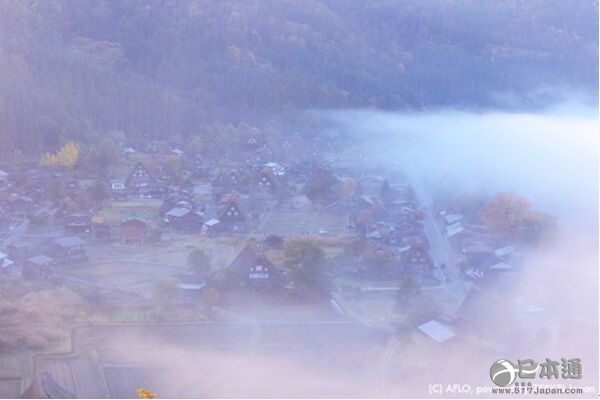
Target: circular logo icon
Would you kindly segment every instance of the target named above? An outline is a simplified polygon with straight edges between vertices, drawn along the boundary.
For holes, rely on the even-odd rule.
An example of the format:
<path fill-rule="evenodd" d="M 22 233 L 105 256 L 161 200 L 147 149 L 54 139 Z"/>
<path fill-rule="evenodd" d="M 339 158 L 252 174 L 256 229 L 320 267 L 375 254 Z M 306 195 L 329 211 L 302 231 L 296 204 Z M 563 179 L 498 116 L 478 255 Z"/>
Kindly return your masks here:
<path fill-rule="evenodd" d="M 515 381 L 517 374 L 517 370 L 513 364 L 507 360 L 502 359 L 494 362 L 490 369 L 490 375 L 491 379 L 495 384 L 499 386 L 504 387 L 511 385 Z"/>

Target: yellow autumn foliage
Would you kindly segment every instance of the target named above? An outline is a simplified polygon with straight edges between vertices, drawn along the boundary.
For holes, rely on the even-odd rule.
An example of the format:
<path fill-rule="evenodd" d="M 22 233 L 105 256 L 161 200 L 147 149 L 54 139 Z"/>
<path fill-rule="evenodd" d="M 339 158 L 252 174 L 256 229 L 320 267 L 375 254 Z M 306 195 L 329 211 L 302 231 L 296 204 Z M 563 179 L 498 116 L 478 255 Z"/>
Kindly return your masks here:
<path fill-rule="evenodd" d="M 68 168 L 72 168 L 77 162 L 79 155 L 79 149 L 77 145 L 72 142 L 67 142 L 56 154 L 48 153 L 43 155 L 40 161 L 40 165 L 45 166 L 51 167 L 58 166 Z"/>
<path fill-rule="evenodd" d="M 150 389 L 142 388 L 138 388 L 136 391 L 138 398 L 143 399 L 154 399 L 156 398 L 156 394 L 149 390 Z"/>

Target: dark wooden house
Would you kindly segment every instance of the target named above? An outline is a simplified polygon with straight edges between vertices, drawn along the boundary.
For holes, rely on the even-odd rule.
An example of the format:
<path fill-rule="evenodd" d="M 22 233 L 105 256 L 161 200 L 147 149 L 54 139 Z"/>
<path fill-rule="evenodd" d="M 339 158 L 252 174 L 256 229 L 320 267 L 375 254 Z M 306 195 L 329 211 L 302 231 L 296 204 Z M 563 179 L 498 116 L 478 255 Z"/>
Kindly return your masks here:
<path fill-rule="evenodd" d="M 231 284 L 254 289 L 266 289 L 284 286 L 286 282 L 283 270 L 275 265 L 262 251 L 255 241 L 250 241 L 226 269 L 226 276 Z"/>
<path fill-rule="evenodd" d="M 429 268 L 433 267 L 433 261 L 427 250 L 426 246 L 425 246 L 420 243 L 417 243 L 410 246 L 408 250 L 402 253 L 401 257 L 402 265 L 406 268 Z"/>
<path fill-rule="evenodd" d="M 237 188 L 241 185 L 241 180 L 239 174 L 233 169 L 221 169 L 215 177 L 212 182 L 213 187 L 233 188 Z"/>
<path fill-rule="evenodd" d="M 283 193 L 284 186 L 282 181 L 281 181 L 280 177 L 276 176 L 271 168 L 265 168 L 260 172 L 257 183 L 260 189 L 267 191 L 269 193 L 278 195 Z"/>
<path fill-rule="evenodd" d="M 125 199 L 127 196 L 128 192 L 127 183 L 125 180 L 121 179 L 114 179 L 109 182 L 110 187 L 110 191 L 113 198 L 118 199 Z"/>
<path fill-rule="evenodd" d="M 194 211 L 188 208 L 182 207 L 175 207 L 165 213 L 165 219 L 168 224 L 177 230 L 184 232 L 199 232 L 202 228 L 204 218 L 203 213 Z"/>
<path fill-rule="evenodd" d="M 218 212 L 217 216 L 220 221 L 222 229 L 237 232 L 246 230 L 249 224 L 249 218 L 237 197 L 230 196 L 225 198 L 224 198 Z"/>
<path fill-rule="evenodd" d="M 147 168 L 141 163 L 138 163 L 131 172 L 127 180 L 127 186 L 131 189 L 136 189 L 147 186 L 154 181 L 154 180 Z"/>
<path fill-rule="evenodd" d="M 23 279 L 31 280 L 42 279 L 49 279 L 52 275 L 53 271 L 53 267 L 56 265 L 56 261 L 52 258 L 45 255 L 38 255 L 33 257 L 28 258 L 23 266 L 21 274 Z"/>
<path fill-rule="evenodd" d="M 59 263 L 66 263 L 84 261 L 88 259 L 85 249 L 85 242 L 77 236 L 67 236 L 65 237 L 55 238 L 47 242 L 47 248 L 48 256 L 53 258 Z"/>

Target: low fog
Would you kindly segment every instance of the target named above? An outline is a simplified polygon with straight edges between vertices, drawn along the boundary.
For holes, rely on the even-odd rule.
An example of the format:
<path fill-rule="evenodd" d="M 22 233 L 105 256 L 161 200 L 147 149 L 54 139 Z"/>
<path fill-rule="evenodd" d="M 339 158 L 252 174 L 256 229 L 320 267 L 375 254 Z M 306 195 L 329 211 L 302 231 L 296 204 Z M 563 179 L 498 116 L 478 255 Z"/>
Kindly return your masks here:
<path fill-rule="evenodd" d="M 596 108 L 575 102 L 569 102 L 534 113 L 506 112 L 493 110 L 476 112 L 458 111 L 450 109 L 426 112 L 396 113 L 369 111 L 333 112 L 328 117 L 338 124 L 339 131 L 353 134 L 368 152 L 372 162 L 383 166 L 396 165 L 410 170 L 414 177 L 422 177 L 433 184 L 451 185 L 459 191 L 515 192 L 526 197 L 538 208 L 561 218 L 561 222 L 574 229 L 586 228 L 595 234 L 597 225 L 598 160 L 597 156 L 598 138 L 598 116 Z"/>
<path fill-rule="evenodd" d="M 538 112 L 468 111 L 445 110 L 411 113 L 392 113 L 372 111 L 334 112 L 326 115 L 326 119 L 333 121 L 334 131 L 348 133 L 356 140 L 366 163 L 386 169 L 393 164 L 404 170 L 413 182 L 421 181 L 426 192 L 432 195 L 440 188 L 453 193 L 482 192 L 491 195 L 501 192 L 511 192 L 527 198 L 535 208 L 557 218 L 558 232 L 554 239 L 528 252 L 522 270 L 501 306 L 517 314 L 523 332 L 507 321 L 507 329 L 527 333 L 532 341 L 517 339 L 509 354 L 498 351 L 497 356 L 515 360 L 530 357 L 538 359 L 578 356 L 585 365 L 584 381 L 589 385 L 597 385 L 598 321 L 598 117 L 597 108 L 570 101 Z M 456 374 L 453 380 L 440 371 L 442 379 L 447 378 L 446 383 L 469 382 L 468 375 L 485 386 L 486 374 L 474 373 L 472 369 L 486 370 L 495 357 L 475 349 L 466 348 L 458 354 L 439 349 L 425 363 L 438 372 L 445 368 L 458 369 L 465 362 L 469 368 Z M 417 386 L 425 386 L 433 380 L 425 374 L 416 378 Z M 507 338 L 507 332 L 490 332 L 489 340 Z M 539 329 L 550 335 L 543 340 L 534 335 Z M 416 391 L 414 396 L 423 396 Z"/>
<path fill-rule="evenodd" d="M 343 336 L 317 338 L 287 328 L 276 336 L 282 343 L 251 345 L 237 343 L 240 349 L 198 348 L 185 345 L 191 337 L 182 332 L 182 342 L 162 338 L 157 332 L 118 334 L 111 338 L 114 347 L 131 350 L 118 356 L 124 365 L 109 366 L 105 373 L 119 375 L 129 364 L 140 367 L 139 377 L 133 376 L 120 391 L 131 394 L 134 386 L 146 386 L 180 397 L 206 396 L 225 397 L 229 396 L 266 397 L 292 396 L 349 397 L 427 397 L 427 386 L 432 383 L 490 386 L 489 365 L 497 359 L 582 358 L 585 379 L 575 384 L 595 385 L 597 373 L 597 195 L 597 116 L 592 108 L 560 106 L 540 113 L 473 112 L 447 110 L 410 114 L 358 111 L 336 112 L 328 115 L 336 130 L 354 135 L 366 166 L 380 166 L 386 170 L 400 169 L 406 172 L 412 182 L 422 182 L 427 194 L 440 187 L 451 187 L 455 192 L 484 191 L 490 194 L 508 191 L 527 197 L 536 208 L 557 217 L 559 225 L 558 238 L 528 253 L 521 273 L 497 307 L 517 317 L 506 321 L 501 331 L 490 331 L 486 338 L 490 343 L 507 341 L 507 337 L 516 337 L 510 349 L 491 349 L 485 346 L 467 346 L 468 339 L 460 345 L 433 345 L 414 335 L 400 355 L 386 361 L 386 347 L 373 346 L 369 338 L 359 338 L 348 347 L 337 342 L 342 337 L 355 335 L 351 325 Z M 281 324 L 247 318 L 243 329 L 258 329 L 262 335 Z M 151 373 L 141 368 L 145 364 L 163 366 Z M 319 343 L 327 343 L 338 350 L 322 351 Z M 473 394 L 461 393 L 445 397 L 469 397 Z M 136 347 L 156 349 L 151 354 L 146 350 L 135 351 Z"/>

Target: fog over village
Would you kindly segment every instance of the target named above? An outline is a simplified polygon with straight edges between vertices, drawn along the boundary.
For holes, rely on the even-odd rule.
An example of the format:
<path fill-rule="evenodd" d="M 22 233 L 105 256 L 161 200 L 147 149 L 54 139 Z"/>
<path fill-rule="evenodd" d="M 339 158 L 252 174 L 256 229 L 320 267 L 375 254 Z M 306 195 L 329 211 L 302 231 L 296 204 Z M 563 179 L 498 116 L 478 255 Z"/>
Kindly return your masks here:
<path fill-rule="evenodd" d="M 0 0 L 0 398 L 499 398 L 595 398 L 598 393 L 598 217 L 598 1 L 481 1 L 391 1 L 355 2 L 338 0 L 162 1 Z"/>

